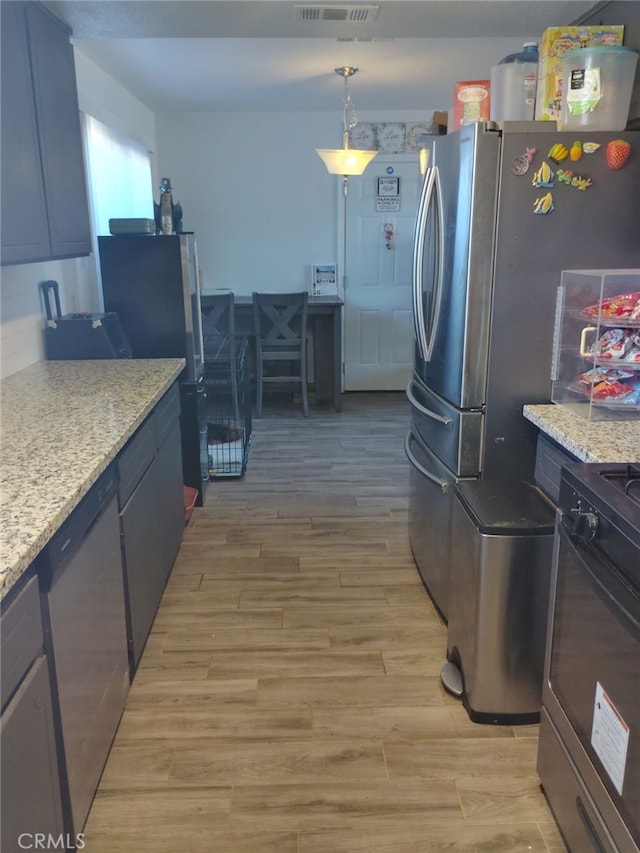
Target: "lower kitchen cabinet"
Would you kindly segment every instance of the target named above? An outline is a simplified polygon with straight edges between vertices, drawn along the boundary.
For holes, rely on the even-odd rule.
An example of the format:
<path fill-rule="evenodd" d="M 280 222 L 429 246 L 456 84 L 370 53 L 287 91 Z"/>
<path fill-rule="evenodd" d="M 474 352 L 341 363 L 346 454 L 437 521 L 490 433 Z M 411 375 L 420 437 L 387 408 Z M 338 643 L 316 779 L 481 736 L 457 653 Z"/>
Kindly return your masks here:
<path fill-rule="evenodd" d="M 38 578 L 33 576 L 8 606 L 4 607 L 1 619 L 2 659 L 2 715 L 0 721 L 1 787 L 1 847 L 7 852 L 33 848 L 36 832 L 56 839 L 62 835 L 64 827 L 48 659 L 43 653 L 43 636 L 38 585 Z"/>
<path fill-rule="evenodd" d="M 40 576 L 44 622 L 45 648 L 53 664 L 56 719 L 64 759 L 63 798 L 68 801 L 65 817 L 72 832 L 82 831 L 123 710 L 130 682 L 127 652 L 125 610 L 116 490 L 118 481 L 112 465 L 92 487 L 50 541 L 44 552 Z"/>
<path fill-rule="evenodd" d="M 74 841 L 83 828 L 126 701 L 130 682 L 141 655 L 182 538 L 184 518 L 179 389 L 176 383 L 163 397 L 117 457 L 93 485 L 49 541 L 26 576 L 3 598 L 0 619 L 1 686 L 2 712 L 0 720 L 1 771 L 2 851 L 17 853 L 22 849 L 41 849 L 43 837 L 50 845 L 74 850 Z"/>
<path fill-rule="evenodd" d="M 119 494 L 121 538 L 124 567 L 130 671 L 133 678 L 141 656 L 167 580 L 177 554 L 184 528 L 183 482 L 181 457 L 180 400 L 178 389 L 174 386 L 132 438 L 119 456 L 120 485 Z"/>
<path fill-rule="evenodd" d="M 173 567 L 180 545 L 184 529 L 184 482 L 181 446 L 181 402 L 179 389 L 177 383 L 156 406 L 155 413 L 158 451 L 157 458 L 159 489 L 156 496 L 155 511 L 158 534 L 162 554 L 161 567 L 166 582 Z"/>

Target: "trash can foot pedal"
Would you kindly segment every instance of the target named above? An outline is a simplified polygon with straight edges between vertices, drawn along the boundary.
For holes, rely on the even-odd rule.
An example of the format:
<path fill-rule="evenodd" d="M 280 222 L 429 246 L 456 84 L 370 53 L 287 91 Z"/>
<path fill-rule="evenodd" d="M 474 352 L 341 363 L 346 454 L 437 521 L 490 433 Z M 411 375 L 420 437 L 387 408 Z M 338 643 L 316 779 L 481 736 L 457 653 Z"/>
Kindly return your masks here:
<path fill-rule="evenodd" d="M 443 687 L 451 694 L 458 698 L 462 697 L 463 691 L 463 685 L 461 672 L 455 663 L 449 661 L 442 667 L 440 676 Z"/>

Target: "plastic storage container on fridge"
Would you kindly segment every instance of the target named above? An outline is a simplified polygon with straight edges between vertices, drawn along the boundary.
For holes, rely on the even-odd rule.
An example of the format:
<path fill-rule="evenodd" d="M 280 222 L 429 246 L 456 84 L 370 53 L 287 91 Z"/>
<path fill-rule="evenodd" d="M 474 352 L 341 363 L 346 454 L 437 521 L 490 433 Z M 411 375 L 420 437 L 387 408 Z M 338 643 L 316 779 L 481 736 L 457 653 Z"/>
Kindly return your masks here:
<path fill-rule="evenodd" d="M 634 48 L 621 46 L 602 46 L 567 51 L 562 58 L 562 102 L 558 130 L 616 131 L 624 130 L 627 124 L 635 73 L 639 54 Z"/>
<path fill-rule="evenodd" d="M 491 88 L 490 117 L 492 121 L 533 120 L 534 116 L 538 61 L 538 50 L 537 43 L 524 43 L 522 52 L 508 55 L 491 69 Z"/>

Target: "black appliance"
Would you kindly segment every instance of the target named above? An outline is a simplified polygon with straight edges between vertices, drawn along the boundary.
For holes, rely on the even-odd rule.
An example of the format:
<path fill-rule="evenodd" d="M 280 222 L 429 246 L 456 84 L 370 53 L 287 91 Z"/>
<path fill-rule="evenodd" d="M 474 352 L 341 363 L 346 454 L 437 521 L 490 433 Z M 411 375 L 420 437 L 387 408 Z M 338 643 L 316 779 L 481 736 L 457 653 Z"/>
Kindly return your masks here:
<path fill-rule="evenodd" d="M 112 312 L 106 313 L 74 313 L 62 315 L 58 283 L 52 279 L 40 283 L 47 320 L 44 334 L 47 359 L 54 360 L 109 359 L 132 358 L 131 348 L 117 314 Z M 53 317 L 50 300 L 51 292 L 54 298 L 56 313 Z"/>
<path fill-rule="evenodd" d="M 155 236 L 136 235 L 102 236 L 98 238 L 103 297 L 105 310 L 117 313 L 130 342 L 134 358 L 154 358 L 181 357 L 186 359 L 186 369 L 180 379 L 196 381 L 202 366 L 203 352 L 200 290 L 198 275 L 196 242 L 193 234 Z"/>
<path fill-rule="evenodd" d="M 186 366 L 180 377 L 182 409 L 181 420 L 184 476 L 186 485 L 198 490 L 197 506 L 203 505 L 208 478 L 208 465 L 206 439 L 203 448 L 200 436 L 206 433 L 206 410 L 203 377 L 203 346 L 200 290 L 195 236 L 190 233 L 157 236 L 137 235 L 99 236 L 98 241 L 103 295 L 105 310 L 117 313 L 130 342 L 133 358 L 185 358 Z"/>
<path fill-rule="evenodd" d="M 129 672 L 123 576 L 117 502 L 118 473 L 112 464 L 83 498 L 75 510 L 50 541 L 42 555 L 40 567 L 45 648 L 55 673 L 57 726 L 60 734 L 60 764 L 64 771 L 63 802 L 72 836 L 82 831 L 119 722 L 129 688 Z"/>
<path fill-rule="evenodd" d="M 571 463 L 563 466 L 556 526 L 538 760 L 538 771 L 544 790 L 569 849 L 578 853 L 588 850 L 625 853 L 638 853 L 640 844 L 640 706 L 637 695 L 640 682 L 640 464 Z"/>

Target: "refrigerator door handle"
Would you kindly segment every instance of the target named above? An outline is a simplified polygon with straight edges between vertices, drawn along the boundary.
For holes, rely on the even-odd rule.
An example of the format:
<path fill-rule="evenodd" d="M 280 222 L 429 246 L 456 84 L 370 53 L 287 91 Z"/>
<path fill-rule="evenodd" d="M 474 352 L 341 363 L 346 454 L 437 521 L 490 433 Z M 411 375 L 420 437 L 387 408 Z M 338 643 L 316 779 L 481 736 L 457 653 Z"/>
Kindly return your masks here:
<path fill-rule="evenodd" d="M 421 295 L 423 256 L 425 237 L 425 220 L 428 203 L 432 190 L 434 178 L 434 169 L 432 168 L 427 171 L 423 185 L 419 202 L 414 241 L 412 280 L 413 319 L 415 337 L 421 359 L 425 360 L 427 345 L 423 306 Z"/>
<path fill-rule="evenodd" d="M 414 440 L 420 442 L 411 430 L 409 431 L 405 439 L 405 453 L 411 465 L 421 474 L 430 481 L 437 485 L 445 496 L 448 492 L 449 486 L 448 482 L 429 471 L 421 465 L 411 451 L 411 445 Z"/>
<path fill-rule="evenodd" d="M 440 187 L 439 169 L 435 166 L 428 170 L 422 190 L 419 205 L 415 231 L 412 278 L 413 282 L 413 306 L 414 330 L 420 356 L 423 361 L 429 361 L 433 350 L 440 309 L 444 271 L 444 217 Z M 425 242 L 429 223 L 432 217 L 436 217 L 434 232 L 435 236 L 430 247 L 435 254 L 434 276 L 432 282 L 432 298 L 431 302 L 432 314 L 430 319 L 428 333 L 425 317 L 422 287 L 423 283 Z"/>
<path fill-rule="evenodd" d="M 405 393 L 411 405 L 421 413 L 427 417 L 442 424 L 447 429 L 451 429 L 453 425 L 453 420 L 449 417 L 441 415 L 426 408 L 419 402 L 413 393 L 413 385 L 415 384 L 415 380 L 411 379 L 408 384 Z"/>

